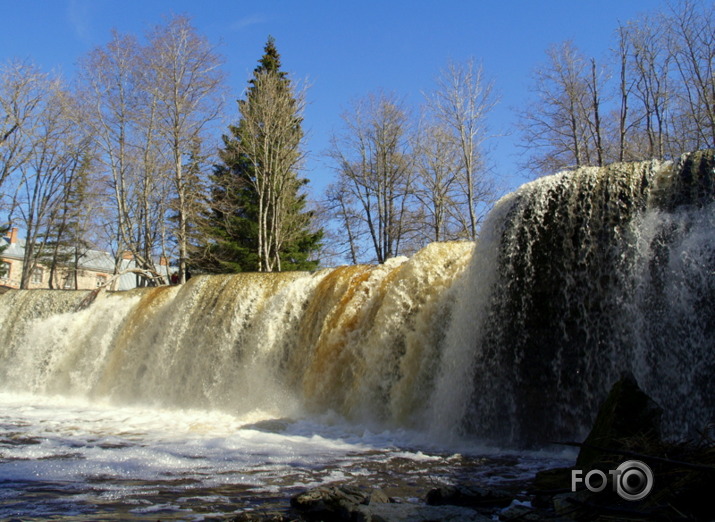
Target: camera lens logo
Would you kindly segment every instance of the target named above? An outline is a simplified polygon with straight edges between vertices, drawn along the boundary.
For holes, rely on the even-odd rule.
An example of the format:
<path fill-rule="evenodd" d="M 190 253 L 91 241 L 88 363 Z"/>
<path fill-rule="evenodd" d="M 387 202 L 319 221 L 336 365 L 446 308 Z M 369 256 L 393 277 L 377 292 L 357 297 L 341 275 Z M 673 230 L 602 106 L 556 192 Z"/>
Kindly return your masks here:
<path fill-rule="evenodd" d="M 653 486 L 653 474 L 651 470 L 645 463 L 635 460 L 630 460 L 624 462 L 615 469 L 608 470 L 608 475 L 603 471 L 594 468 L 584 475 L 583 470 L 572 469 L 572 491 L 577 491 L 578 484 L 583 484 L 588 491 L 598 493 L 606 489 L 609 475 L 611 476 L 613 491 L 625 500 L 636 501 L 645 498 L 650 492 Z"/>
<path fill-rule="evenodd" d="M 634 460 L 630 460 L 624 462 L 616 468 L 614 475 L 615 487 L 617 494 L 626 500 L 635 501 L 645 498 L 650 492 L 653 486 L 653 475 L 651 469 L 643 462 Z"/>

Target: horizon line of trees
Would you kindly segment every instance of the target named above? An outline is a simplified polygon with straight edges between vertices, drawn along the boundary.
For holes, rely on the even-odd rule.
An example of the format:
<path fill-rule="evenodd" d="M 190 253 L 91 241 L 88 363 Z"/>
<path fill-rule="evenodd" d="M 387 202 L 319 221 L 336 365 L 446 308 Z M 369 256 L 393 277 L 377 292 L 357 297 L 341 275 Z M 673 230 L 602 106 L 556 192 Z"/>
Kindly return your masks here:
<path fill-rule="evenodd" d="M 670 5 L 667 10 L 645 14 L 638 19 L 619 24 L 616 30 L 614 46 L 606 58 L 586 57 L 571 40 L 553 45 L 546 52 L 546 61 L 534 72 L 532 87 L 533 99 L 519 113 L 518 128 L 521 134 L 521 146 L 526 154 L 525 168 L 538 175 L 586 166 L 601 166 L 609 163 L 650 159 L 673 159 L 686 152 L 715 147 L 715 3 L 684 0 Z"/>
<path fill-rule="evenodd" d="M 412 253 L 431 241 L 477 240 L 481 222 L 499 193 L 486 152 L 491 133 L 487 120 L 500 95 L 477 61 L 447 63 L 419 107 L 410 107 L 398 94 L 375 90 L 347 107 L 324 155 L 336 174 L 320 202 L 307 200 L 303 119 L 307 88 L 283 72 L 275 40 L 270 36 L 227 130 L 216 140 L 227 94 L 221 57 L 185 16 L 177 16 L 148 32 L 144 40 L 114 32 L 108 44 L 98 47 L 81 59 L 76 79 L 69 85 L 26 62 L 11 61 L 0 68 L 0 206 L 9 223 L 25 230 L 26 243 L 21 286 L 26 287 L 36 265 L 75 270 L 87 249 L 99 245 L 113 252 L 118 270 L 123 255 L 128 251 L 148 277 L 141 284 L 164 283 L 155 264 L 160 257 L 170 259 L 181 283 L 191 274 L 316 269 L 323 261 L 376 262 Z M 536 176 L 584 166 L 647 159 L 672 159 L 687 151 L 715 147 L 715 6 L 685 1 L 618 26 L 609 58 L 586 57 L 569 41 L 552 46 L 531 79 L 532 99 L 519 110 L 517 124 L 525 159 L 523 167 Z"/>
<path fill-rule="evenodd" d="M 536 177 L 586 166 L 601 166 L 615 162 L 676 158 L 685 152 L 715 148 L 715 30 L 715 5 L 683 0 L 664 11 L 650 13 L 618 26 L 613 48 L 604 60 L 586 56 L 569 40 L 546 49 L 546 61 L 532 73 L 530 88 L 533 98 L 516 110 L 518 132 L 524 159 L 520 166 Z M 412 253 L 429 241 L 477 239 L 479 225 L 497 197 L 496 180 L 491 176 L 483 143 L 492 137 L 487 127 L 487 116 L 499 99 L 494 83 L 486 79 L 481 67 L 470 61 L 463 64 L 450 63 L 438 76 L 435 90 L 427 94 L 415 117 L 397 95 L 377 91 L 359 100 L 342 115 L 342 131 L 333 136 L 329 152 L 338 178 L 329 188 L 326 199 L 330 217 L 341 226 L 333 238 L 334 254 L 353 263 L 366 258 L 380 263 L 390 256 Z"/>
<path fill-rule="evenodd" d="M 196 33 L 187 17 L 178 16 L 148 32 L 144 45 L 133 36 L 113 32 L 109 42 L 91 51 L 79 63 L 77 78 L 70 86 L 25 62 L 12 61 L 0 70 L 0 184 L 1 202 L 11 225 L 18 224 L 26 232 L 21 287 L 26 289 L 36 265 L 74 267 L 76 273 L 79 260 L 92 244 L 103 244 L 110 248 L 118 271 L 123 256 L 130 251 L 139 269 L 150 275 L 144 283 L 166 283 L 155 266 L 157 257 L 174 258 L 180 282 L 185 282 L 191 245 L 200 223 L 204 162 L 212 154 L 209 127 L 222 113 L 223 89 L 222 61 L 206 38 Z"/>
<path fill-rule="evenodd" d="M 438 75 L 435 89 L 423 94 L 423 104 L 414 112 L 395 94 L 378 91 L 357 100 L 341 115 L 342 129 L 332 135 L 328 156 L 336 172 L 336 180 L 326 191 L 325 212 L 339 227 L 342 232 L 331 237 L 331 254 L 356 264 L 365 259 L 380 263 L 391 257 L 412 254 L 431 241 L 476 240 L 481 222 L 497 196 L 496 184 L 490 176 L 483 144 L 488 137 L 487 116 L 500 99 L 492 81 L 486 78 L 481 65 L 471 60 L 464 63 L 450 62 Z"/>

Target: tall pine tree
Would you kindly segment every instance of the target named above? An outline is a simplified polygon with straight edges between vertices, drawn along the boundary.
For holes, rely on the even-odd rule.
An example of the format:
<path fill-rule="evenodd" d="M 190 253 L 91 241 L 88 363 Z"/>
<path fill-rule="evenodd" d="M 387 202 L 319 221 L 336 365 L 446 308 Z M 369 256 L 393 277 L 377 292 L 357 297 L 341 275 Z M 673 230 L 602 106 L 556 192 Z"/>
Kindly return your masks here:
<path fill-rule="evenodd" d="M 221 164 L 215 166 L 211 181 L 211 206 L 206 246 L 194 263 L 195 270 L 219 273 L 249 271 L 311 270 L 320 264 L 315 258 L 324 232 L 313 227 L 313 213 L 306 210 L 306 197 L 302 189 L 309 181 L 297 175 L 302 158 L 301 143 L 303 138 L 302 121 L 303 97 L 296 93 L 290 80 L 282 69 L 274 38 L 269 37 L 249 85 L 245 99 L 238 101 L 240 117 L 238 125 L 228 127 L 231 134 L 223 136 L 223 147 L 220 151 Z"/>

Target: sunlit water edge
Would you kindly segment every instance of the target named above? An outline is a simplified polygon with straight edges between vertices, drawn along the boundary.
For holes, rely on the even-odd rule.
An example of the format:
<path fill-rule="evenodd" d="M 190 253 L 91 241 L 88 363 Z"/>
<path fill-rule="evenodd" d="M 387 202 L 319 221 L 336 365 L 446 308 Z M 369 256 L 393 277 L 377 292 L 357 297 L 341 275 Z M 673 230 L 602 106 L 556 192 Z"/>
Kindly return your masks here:
<path fill-rule="evenodd" d="M 435 485 L 464 483 L 518 487 L 540 469 L 569 464 L 574 460 L 572 453 L 510 452 L 473 444 L 442 446 L 428 443 L 421 434 L 403 430 L 376 432 L 346 422 L 334 415 L 293 420 L 276 418 L 270 412 L 256 411 L 240 417 L 216 411 L 155 409 L 95 403 L 61 397 L 0 393 L 0 519 L 116 518 L 200 520 L 212 515 L 231 515 L 241 511 L 288 507 L 287 499 L 298 491 L 324 484 L 349 483 L 381 488 L 405 502 L 415 502 Z"/>

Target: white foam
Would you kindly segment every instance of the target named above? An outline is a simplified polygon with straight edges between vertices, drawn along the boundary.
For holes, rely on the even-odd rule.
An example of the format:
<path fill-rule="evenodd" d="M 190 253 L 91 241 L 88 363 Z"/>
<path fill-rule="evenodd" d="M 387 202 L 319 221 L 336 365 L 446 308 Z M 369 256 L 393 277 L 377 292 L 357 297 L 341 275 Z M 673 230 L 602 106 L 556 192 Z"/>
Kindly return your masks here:
<path fill-rule="evenodd" d="M 331 463 L 355 460 L 361 454 L 378 450 L 386 452 L 382 459 L 392 455 L 419 461 L 431 458 L 419 451 L 392 450 L 395 439 L 387 441 L 387 434 L 356 433 L 338 425 L 326 426 L 310 421 L 289 422 L 285 431 L 280 433 L 264 431 L 255 427 L 260 418 L 257 411 L 243 418 L 215 411 L 146 409 L 93 404 L 81 400 L 0 393 L 0 421 L 4 429 L 4 443 L 0 448 L 0 469 L 6 479 L 19 480 L 81 481 L 100 477 L 122 479 L 157 480 L 175 477 L 190 477 L 207 483 L 224 482 L 222 475 L 230 475 L 233 481 L 240 475 L 248 483 L 261 483 L 261 474 L 269 474 L 285 468 L 315 468 Z"/>
<path fill-rule="evenodd" d="M 272 418 L 268 412 L 254 411 L 241 417 L 216 411 L 155 409 L 92 403 L 79 399 L 0 393 L 0 518 L 17 514 L 18 508 L 26 516 L 45 518 L 55 514 L 74 513 L 78 516 L 108 503 L 125 505 L 136 518 L 170 512 L 184 514 L 201 496 L 209 504 L 231 505 L 219 495 L 205 495 L 218 487 L 249 488 L 251 495 L 271 497 L 325 484 L 376 478 L 397 459 L 401 468 L 405 460 L 414 462 L 414 468 L 404 473 L 426 473 L 429 466 L 447 470 L 458 463 L 460 456 L 433 455 L 428 448 L 414 444 L 418 437 L 407 431 L 370 432 L 363 427 L 347 424 L 334 415 L 294 420 Z M 538 457 L 522 459 L 508 470 L 511 476 L 521 477 L 544 466 L 548 459 Z M 45 485 L 63 493 L 37 506 L 27 490 Z M 484 481 L 493 480 L 485 468 Z M 161 496 L 171 490 L 171 499 Z"/>

